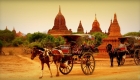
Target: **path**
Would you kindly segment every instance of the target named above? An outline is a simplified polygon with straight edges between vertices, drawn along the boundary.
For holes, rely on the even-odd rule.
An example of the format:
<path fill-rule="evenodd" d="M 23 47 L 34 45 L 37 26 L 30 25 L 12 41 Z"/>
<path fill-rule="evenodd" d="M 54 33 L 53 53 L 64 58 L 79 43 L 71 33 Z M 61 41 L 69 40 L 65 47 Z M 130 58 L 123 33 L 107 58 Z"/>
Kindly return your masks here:
<path fill-rule="evenodd" d="M 83 80 L 140 80 L 140 66 L 136 66 L 133 60 L 134 59 L 126 59 L 124 66 L 118 67 L 115 61 L 114 63 L 114 67 L 111 68 L 109 65 L 110 65 L 109 59 L 106 59 L 98 58 L 97 61 L 95 57 L 96 62 L 96 66 L 93 74 L 91 75 L 84 75 L 81 69 L 81 68 L 80 64 L 74 64 L 74 66 L 72 70 L 68 75 L 64 75 L 60 73 L 60 76 L 58 77 L 55 76 L 56 72 L 56 68 L 54 64 L 51 64 L 51 68 L 53 73 L 53 78 L 50 78 L 50 74 L 48 69 L 46 65 L 45 64 L 44 77 L 40 80 L 80 80 L 78 79 Z M 34 60 L 32 60 L 28 57 L 25 57 L 21 55 L 17 55 L 19 56 L 0 56 L 1 61 L 0 62 L 0 80 L 39 80 L 41 66 L 40 67 L 40 63 Z M 37 57 L 36 59 L 38 59 Z"/>

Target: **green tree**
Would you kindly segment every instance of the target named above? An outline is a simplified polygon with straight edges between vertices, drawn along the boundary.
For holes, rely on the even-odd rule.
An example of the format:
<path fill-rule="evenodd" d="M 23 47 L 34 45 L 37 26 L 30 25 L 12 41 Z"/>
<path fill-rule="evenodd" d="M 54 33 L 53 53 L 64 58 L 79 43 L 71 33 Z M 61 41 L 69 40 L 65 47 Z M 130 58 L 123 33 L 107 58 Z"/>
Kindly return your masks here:
<path fill-rule="evenodd" d="M 24 40 L 23 37 L 16 37 L 12 42 L 13 46 L 18 47 L 16 46 L 21 46 L 19 45 L 23 44 Z"/>
<path fill-rule="evenodd" d="M 46 37 L 46 34 L 44 33 L 36 32 L 32 34 L 28 34 L 27 37 L 28 40 L 31 44 L 31 42 L 35 42 L 38 41 L 39 42 Z"/>
<path fill-rule="evenodd" d="M 107 37 L 107 34 L 106 34 L 99 32 L 94 32 L 96 33 L 91 34 L 95 36 L 95 45 L 98 46 L 101 44 L 103 39 Z"/>
<path fill-rule="evenodd" d="M 140 32 L 129 32 L 123 35 L 124 36 L 140 36 Z"/>
<path fill-rule="evenodd" d="M 4 41 L 9 42 L 13 40 L 15 38 L 14 33 L 9 30 L 0 30 L 0 40 Z"/>
<path fill-rule="evenodd" d="M 55 38 L 55 46 L 58 46 L 64 44 L 65 42 L 64 38 L 60 36 L 59 36 Z"/>
<path fill-rule="evenodd" d="M 31 42 L 33 43 L 28 44 L 28 48 L 33 48 L 34 46 L 43 47 L 41 43 L 37 41 L 35 42 Z"/>
<path fill-rule="evenodd" d="M 12 41 L 15 37 L 14 33 L 12 31 L 8 30 L 0 30 L 0 39 L 3 43 L 4 46 L 11 46 L 11 43 Z"/>
<path fill-rule="evenodd" d="M 43 47 L 54 47 L 55 45 L 55 39 L 52 35 L 46 34 L 46 37 L 41 40 L 41 43 Z"/>
<path fill-rule="evenodd" d="M 41 40 L 41 45 L 42 43 L 43 47 L 52 47 L 50 48 L 61 45 L 62 44 L 64 44 L 64 40 L 63 37 L 59 36 L 58 37 L 54 37 L 51 35 L 47 34 L 45 38 Z"/>

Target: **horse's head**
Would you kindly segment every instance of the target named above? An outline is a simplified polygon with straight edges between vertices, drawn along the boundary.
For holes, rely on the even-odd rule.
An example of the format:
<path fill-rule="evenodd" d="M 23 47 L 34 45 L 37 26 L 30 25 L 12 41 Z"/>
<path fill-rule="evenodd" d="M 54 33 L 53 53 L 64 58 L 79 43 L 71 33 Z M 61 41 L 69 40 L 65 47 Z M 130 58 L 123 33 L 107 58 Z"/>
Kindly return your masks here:
<path fill-rule="evenodd" d="M 32 61 L 39 53 L 40 55 L 40 52 L 38 48 L 36 47 L 34 47 L 31 52 L 31 57 Z"/>
<path fill-rule="evenodd" d="M 106 47 L 107 52 L 110 52 L 112 49 L 112 45 L 110 44 L 109 43 Z"/>

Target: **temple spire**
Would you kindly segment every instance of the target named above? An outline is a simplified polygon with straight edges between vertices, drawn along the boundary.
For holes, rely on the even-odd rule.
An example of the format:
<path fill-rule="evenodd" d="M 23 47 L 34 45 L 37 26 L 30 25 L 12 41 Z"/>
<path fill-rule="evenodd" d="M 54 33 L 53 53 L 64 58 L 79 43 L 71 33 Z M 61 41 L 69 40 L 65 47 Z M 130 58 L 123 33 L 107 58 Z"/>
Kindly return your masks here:
<path fill-rule="evenodd" d="M 114 19 L 117 19 L 116 12 L 114 15 Z"/>
<path fill-rule="evenodd" d="M 96 15 L 95 13 L 95 20 L 97 20 Z"/>
<path fill-rule="evenodd" d="M 112 20 L 111 18 L 111 23 L 109 24 L 112 24 Z"/>
<path fill-rule="evenodd" d="M 113 23 L 114 22 L 119 22 L 117 20 L 117 16 L 115 12 L 114 17 Z"/>
<path fill-rule="evenodd" d="M 80 21 L 80 26 L 81 24 L 81 19 Z"/>
<path fill-rule="evenodd" d="M 78 33 L 84 33 L 84 31 L 81 21 L 81 19 L 77 30 Z"/>
<path fill-rule="evenodd" d="M 5 30 L 8 30 L 7 25 Z"/>
<path fill-rule="evenodd" d="M 15 30 L 14 26 L 13 29 L 14 30 Z"/>
<path fill-rule="evenodd" d="M 59 4 L 59 13 L 57 14 L 61 14 L 61 8 Z"/>

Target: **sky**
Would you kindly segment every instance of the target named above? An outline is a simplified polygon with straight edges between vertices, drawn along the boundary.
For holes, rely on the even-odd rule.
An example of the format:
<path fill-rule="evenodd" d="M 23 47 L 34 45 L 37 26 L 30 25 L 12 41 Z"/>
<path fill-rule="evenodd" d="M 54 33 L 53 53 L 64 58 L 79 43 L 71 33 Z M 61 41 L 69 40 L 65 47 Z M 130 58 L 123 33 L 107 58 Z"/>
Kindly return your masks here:
<path fill-rule="evenodd" d="M 72 30 L 73 32 L 77 32 L 77 29 L 81 20 L 82 25 L 84 29 L 84 32 L 89 32 L 92 28 L 92 24 L 95 18 L 95 13 L 96 15 L 96 17 L 100 25 L 101 30 L 104 32 L 106 31 L 107 33 L 110 24 L 111 18 L 113 21 L 114 17 L 115 12 L 116 13 L 118 22 L 121 30 L 121 34 L 124 34 L 130 32 L 136 32 L 140 31 L 140 1 L 138 0 L 0 0 L 0 30 L 4 30 L 6 27 L 10 30 L 13 30 L 14 27 L 17 32 L 20 31 L 25 34 L 29 33 L 40 32 L 46 32 L 46 34 L 48 30 L 53 28 L 55 18 L 59 11 L 59 6 L 60 4 L 62 14 L 65 18 L 67 28 Z"/>

